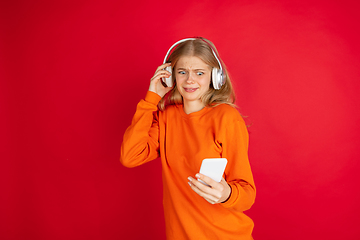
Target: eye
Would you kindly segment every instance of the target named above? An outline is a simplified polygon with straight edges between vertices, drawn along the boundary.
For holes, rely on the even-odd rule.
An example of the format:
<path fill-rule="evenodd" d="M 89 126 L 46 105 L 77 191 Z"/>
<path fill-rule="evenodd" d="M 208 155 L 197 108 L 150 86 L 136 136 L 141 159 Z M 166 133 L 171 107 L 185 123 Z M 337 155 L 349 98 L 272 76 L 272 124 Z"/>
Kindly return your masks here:
<path fill-rule="evenodd" d="M 183 75 L 184 73 L 185 75 L 185 71 L 179 71 L 178 73 Z"/>
<path fill-rule="evenodd" d="M 197 72 L 197 75 L 200 76 L 204 74 L 203 72 Z"/>

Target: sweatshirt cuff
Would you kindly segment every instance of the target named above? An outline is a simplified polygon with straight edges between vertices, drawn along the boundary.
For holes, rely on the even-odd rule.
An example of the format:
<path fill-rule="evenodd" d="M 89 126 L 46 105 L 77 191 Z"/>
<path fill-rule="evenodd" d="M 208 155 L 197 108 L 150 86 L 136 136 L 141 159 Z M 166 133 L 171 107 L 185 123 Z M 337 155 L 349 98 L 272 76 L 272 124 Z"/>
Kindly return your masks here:
<path fill-rule="evenodd" d="M 231 183 L 229 185 L 231 189 L 230 197 L 228 198 L 226 202 L 220 203 L 223 207 L 227 208 L 231 208 L 232 207 L 236 204 L 236 200 L 237 200 L 239 195 L 239 191 L 236 185 Z"/>
<path fill-rule="evenodd" d="M 157 105 L 162 98 L 157 94 L 153 92 L 149 91 L 148 91 L 145 97 L 145 101 L 151 103 L 155 105 Z"/>

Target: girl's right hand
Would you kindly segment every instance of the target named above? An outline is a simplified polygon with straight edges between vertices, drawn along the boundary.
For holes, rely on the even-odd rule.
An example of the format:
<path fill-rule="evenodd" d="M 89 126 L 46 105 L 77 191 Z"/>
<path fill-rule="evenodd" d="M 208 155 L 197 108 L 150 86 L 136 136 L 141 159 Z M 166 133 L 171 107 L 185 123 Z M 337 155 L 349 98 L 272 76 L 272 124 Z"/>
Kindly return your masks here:
<path fill-rule="evenodd" d="M 149 89 L 149 91 L 153 92 L 157 94 L 162 97 L 164 97 L 166 93 L 170 91 L 173 87 L 165 87 L 162 82 L 162 78 L 166 77 L 167 78 L 171 76 L 171 74 L 169 71 L 165 70 L 164 69 L 169 66 L 171 66 L 171 63 L 166 63 L 159 66 L 151 79 Z"/>

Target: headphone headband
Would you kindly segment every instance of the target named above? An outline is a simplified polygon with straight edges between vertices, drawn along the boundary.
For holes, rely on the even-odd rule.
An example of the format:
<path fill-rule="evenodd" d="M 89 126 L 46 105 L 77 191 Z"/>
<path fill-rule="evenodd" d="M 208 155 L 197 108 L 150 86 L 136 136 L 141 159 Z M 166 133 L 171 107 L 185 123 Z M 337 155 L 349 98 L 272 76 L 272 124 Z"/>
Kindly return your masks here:
<path fill-rule="evenodd" d="M 178 41 L 171 46 L 169 50 L 168 50 L 163 62 L 165 64 L 172 49 L 174 48 L 179 44 L 186 41 L 199 39 L 205 42 L 211 49 L 213 54 L 219 65 L 220 69 L 214 67 L 212 70 L 212 81 L 214 89 L 219 90 L 221 87 L 225 82 L 225 78 L 223 70 L 222 65 L 212 45 L 211 44 L 200 37 L 195 37 L 197 38 L 186 38 Z M 171 75 L 169 78 L 164 78 L 165 84 L 170 88 L 173 84 Z M 165 69 L 170 72 L 172 72 L 172 68 L 173 67 L 169 66 Z"/>
<path fill-rule="evenodd" d="M 214 56 L 218 63 L 221 71 L 223 71 L 222 65 L 215 52 L 212 46 L 207 42 L 201 38 L 199 37 L 195 38 L 186 38 L 178 41 L 171 46 L 167 52 L 164 59 L 163 63 L 166 63 L 167 59 L 170 54 L 171 50 L 179 44 L 186 41 L 199 39 L 203 41 L 210 47 L 212 51 Z"/>
<path fill-rule="evenodd" d="M 185 38 L 187 39 L 183 39 L 176 42 L 170 47 L 165 56 L 163 63 L 166 63 L 168 57 L 172 49 L 179 44 L 186 41 L 191 40 L 196 40 L 196 38 Z"/>

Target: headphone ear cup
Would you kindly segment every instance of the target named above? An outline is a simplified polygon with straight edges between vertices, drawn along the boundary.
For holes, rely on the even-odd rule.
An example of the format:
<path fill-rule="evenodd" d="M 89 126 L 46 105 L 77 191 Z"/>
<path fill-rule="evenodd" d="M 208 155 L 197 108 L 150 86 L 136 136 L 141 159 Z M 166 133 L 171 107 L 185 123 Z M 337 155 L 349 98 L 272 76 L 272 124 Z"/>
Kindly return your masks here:
<path fill-rule="evenodd" d="M 167 87 L 171 87 L 173 86 L 172 75 L 172 68 L 173 67 L 169 66 L 164 69 L 168 71 L 169 71 L 171 75 L 169 76 L 171 77 L 166 78 L 162 78 L 162 80 L 166 85 Z"/>
<path fill-rule="evenodd" d="M 223 79 L 223 74 L 222 70 L 217 68 L 213 68 L 212 71 L 212 80 L 214 89 L 219 90 L 224 83 L 223 81 L 224 77 Z"/>

